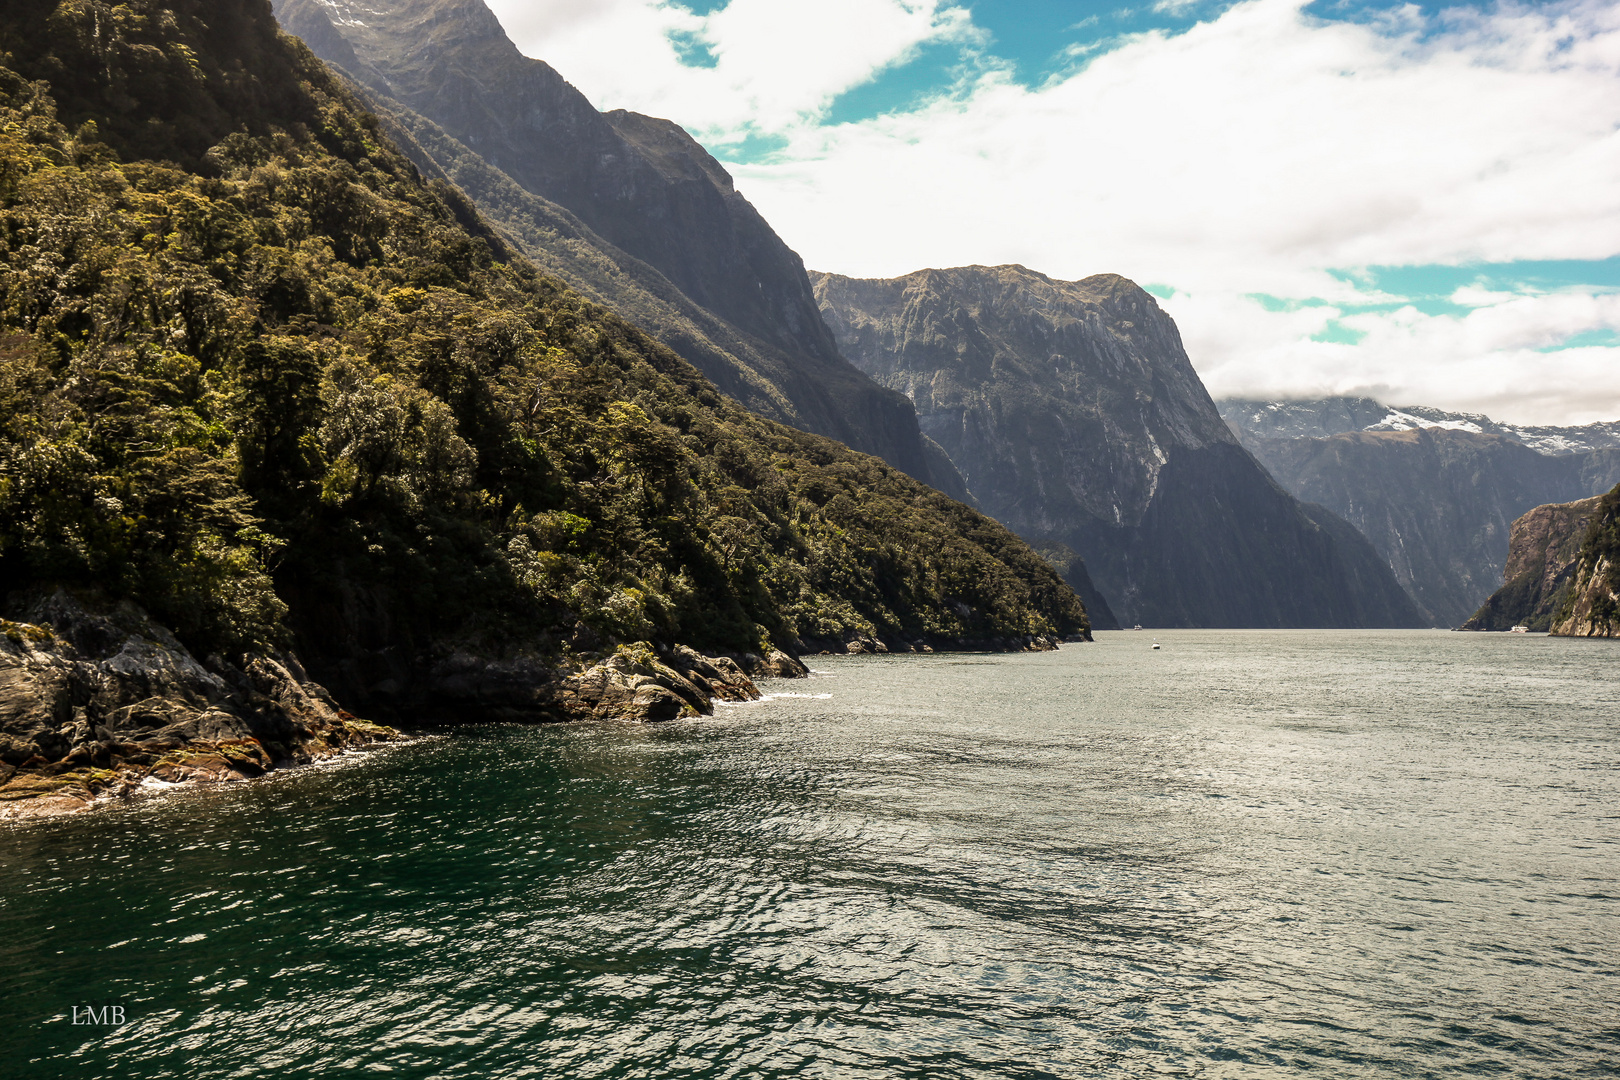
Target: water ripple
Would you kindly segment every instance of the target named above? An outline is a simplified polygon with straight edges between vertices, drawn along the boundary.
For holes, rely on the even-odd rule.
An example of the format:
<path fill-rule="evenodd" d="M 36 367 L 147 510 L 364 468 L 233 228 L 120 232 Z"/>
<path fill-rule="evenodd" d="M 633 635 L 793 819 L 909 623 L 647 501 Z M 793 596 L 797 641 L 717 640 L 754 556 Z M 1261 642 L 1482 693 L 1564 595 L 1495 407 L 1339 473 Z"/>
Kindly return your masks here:
<path fill-rule="evenodd" d="M 845 658 L 820 664 L 832 673 L 713 719 L 660 726 L 468 727 L 327 767 L 214 790 L 167 792 L 80 818 L 0 832 L 0 1021 L 14 1035 L 7 1076 L 320 1077 L 374 1072 L 413 1077 L 1067 1077 L 1155 1073 L 1225 1079 L 1281 1069 L 1351 1077 L 1592 1077 L 1620 1072 L 1619 862 L 1620 675 L 1611 644 L 1427 633 L 1180 632 L 1154 654 L 1129 633 L 1044 656 Z M 72 1025 L 73 1006 L 120 1003 L 128 1021 L 115 1029 Z"/>

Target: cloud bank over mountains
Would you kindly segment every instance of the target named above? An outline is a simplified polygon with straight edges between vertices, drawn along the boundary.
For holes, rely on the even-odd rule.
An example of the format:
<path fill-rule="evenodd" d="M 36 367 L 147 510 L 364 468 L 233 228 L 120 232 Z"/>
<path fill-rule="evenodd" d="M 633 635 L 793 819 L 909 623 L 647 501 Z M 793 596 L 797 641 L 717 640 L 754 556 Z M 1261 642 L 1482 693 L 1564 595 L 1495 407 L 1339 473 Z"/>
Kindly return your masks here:
<path fill-rule="evenodd" d="M 1213 393 L 1257 396 L 1355 393 L 1486 413 L 1517 422 L 1583 422 L 1620 415 L 1620 4 L 1587 2 L 1454 8 L 1427 15 L 1415 5 L 1319 15 L 1299 0 L 1253 0 L 1224 7 L 1181 5 L 1179 25 L 1115 34 L 1107 17 L 1091 16 L 1086 40 L 1054 25 L 1052 58 L 1033 78 L 1004 56 L 975 6 L 925 0 L 738 0 L 705 6 L 636 0 L 496 0 L 492 5 L 522 49 L 549 61 L 603 108 L 630 108 L 676 119 L 728 163 L 743 190 L 810 266 L 858 276 L 893 276 L 926 266 L 1019 262 L 1064 279 L 1112 270 L 1153 287 L 1180 325 L 1193 360 Z M 894 107 L 846 116 L 855 99 L 896 101 Z"/>

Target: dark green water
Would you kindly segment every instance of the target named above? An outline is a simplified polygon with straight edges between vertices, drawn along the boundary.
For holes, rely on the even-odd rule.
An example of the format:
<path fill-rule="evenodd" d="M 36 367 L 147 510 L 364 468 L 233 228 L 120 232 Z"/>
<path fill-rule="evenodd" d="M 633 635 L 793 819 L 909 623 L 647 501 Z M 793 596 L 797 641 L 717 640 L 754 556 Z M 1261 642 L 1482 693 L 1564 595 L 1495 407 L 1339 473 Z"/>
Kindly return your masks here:
<path fill-rule="evenodd" d="M 1044 655 L 822 659 L 829 676 L 766 689 L 803 694 L 725 710 L 718 719 L 658 727 L 470 728 L 330 766 L 217 789 L 176 792 L 66 820 L 0 831 L 0 1073 L 10 1077 L 724 1077 L 1447 1076 L 1580 1077 L 1620 1072 L 1620 644 L 1429 632 L 1182 632 L 1103 635 L 1101 643 Z M 72 1007 L 113 1003 L 126 1010 L 121 1027 L 73 1026 Z"/>

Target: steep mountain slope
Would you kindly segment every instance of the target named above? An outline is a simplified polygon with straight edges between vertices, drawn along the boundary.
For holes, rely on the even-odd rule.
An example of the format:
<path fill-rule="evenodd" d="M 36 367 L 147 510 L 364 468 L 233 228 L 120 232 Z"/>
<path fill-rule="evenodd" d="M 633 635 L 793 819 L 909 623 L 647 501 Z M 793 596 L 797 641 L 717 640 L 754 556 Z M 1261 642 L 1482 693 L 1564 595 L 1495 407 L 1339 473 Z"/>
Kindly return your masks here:
<path fill-rule="evenodd" d="M 1161 626 L 1410 626 L 1423 621 L 1376 554 L 1354 531 L 1319 508 L 1303 506 L 1275 484 L 1240 445 L 1218 413 L 1183 350 L 1176 327 L 1147 293 L 1116 275 L 1062 283 L 1017 266 L 925 270 L 893 280 L 860 280 L 828 274 L 813 275 L 823 312 L 846 354 L 879 381 L 912 398 L 925 431 L 945 448 L 986 510 L 1034 542 L 1063 544 L 1082 555 L 1091 578 L 1122 621 Z"/>
<path fill-rule="evenodd" d="M 1582 543 L 1601 498 L 1596 496 L 1577 502 L 1537 506 L 1512 523 L 1503 584 L 1459 630 L 1506 631 L 1521 623 L 1533 631 L 1550 631 L 1554 616 L 1568 603 L 1573 587 Z"/>
<path fill-rule="evenodd" d="M 1360 529 L 1390 565 L 1396 577 L 1437 625 L 1459 625 L 1499 586 L 1509 547 L 1510 523 L 1535 506 L 1581 498 L 1606 490 L 1620 479 L 1620 462 L 1612 449 L 1561 457 L 1546 456 L 1506 436 L 1435 427 L 1423 427 L 1405 431 L 1373 430 L 1343 433 L 1326 438 L 1260 439 L 1245 435 L 1244 444 L 1285 488 L 1301 499 L 1322 504 Z"/>
<path fill-rule="evenodd" d="M 1243 438 L 1322 438 L 1355 431 L 1410 431 L 1425 428 L 1498 435 L 1545 454 L 1559 456 L 1620 447 L 1620 420 L 1580 426 L 1543 426 L 1502 424 L 1482 414 L 1457 413 L 1426 406 L 1387 407 L 1370 398 L 1337 397 L 1297 400 L 1224 399 L 1216 403 L 1222 415 Z"/>
<path fill-rule="evenodd" d="M 1558 636 L 1620 637 L 1620 484 L 1602 497 L 1593 511 L 1582 542 L 1569 595 L 1554 617 L 1551 633 Z"/>
<path fill-rule="evenodd" d="M 312 53 L 278 31 L 267 0 L 141 0 L 125 4 L 14 0 L 0 12 L 0 594 L 9 606 L 60 586 L 145 608 L 198 657 L 237 655 L 297 644 L 312 674 L 355 709 L 539 718 L 575 715 L 574 659 L 633 641 L 742 651 L 814 644 L 1027 646 L 1086 629 L 1081 604 L 1044 561 L 1003 527 L 863 454 L 750 414 L 638 329 L 535 272 L 449 186 L 428 184 Z M 601 679 L 651 689 L 669 665 L 645 650 L 620 654 Z"/>
<path fill-rule="evenodd" d="M 521 55 L 481 0 L 277 0 L 278 17 L 325 59 L 360 81 L 380 112 L 412 136 L 407 149 L 424 169 L 451 177 L 539 265 L 636 322 L 704 372 L 724 391 L 765 416 L 843 441 L 959 498 L 967 495 L 960 479 L 920 435 L 909 403 L 877 386 L 840 356 L 816 309 L 801 262 L 736 190 L 726 171 L 677 125 L 624 111 L 601 114 L 550 66 Z"/>

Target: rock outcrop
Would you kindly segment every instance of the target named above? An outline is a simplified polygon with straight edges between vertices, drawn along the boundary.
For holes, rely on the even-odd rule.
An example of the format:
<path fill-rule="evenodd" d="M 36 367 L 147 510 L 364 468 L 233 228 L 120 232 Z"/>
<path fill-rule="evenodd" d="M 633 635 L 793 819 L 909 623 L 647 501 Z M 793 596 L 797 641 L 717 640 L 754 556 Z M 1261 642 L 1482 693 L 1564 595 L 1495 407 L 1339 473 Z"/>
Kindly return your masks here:
<path fill-rule="evenodd" d="M 1601 498 L 1595 496 L 1581 501 L 1537 506 L 1512 522 L 1503 585 L 1458 629 L 1484 631 L 1507 631 L 1520 624 L 1536 632 L 1550 631 L 1555 616 L 1568 602 L 1573 588 L 1582 544 Z"/>
<path fill-rule="evenodd" d="M 1323 509 L 1301 505 L 1266 475 L 1226 426 L 1189 361 L 1174 324 L 1147 292 L 1113 274 L 1065 283 L 1017 266 L 926 270 L 891 280 L 860 280 L 826 273 L 812 276 L 823 311 L 845 354 L 878 381 L 911 397 L 925 432 L 945 449 L 982 507 L 1069 570 L 1067 579 L 1086 602 L 1095 626 L 1108 608 L 1122 622 L 1158 626 L 1413 626 L 1424 621 L 1369 544 Z"/>
<path fill-rule="evenodd" d="M 493 659 L 478 653 L 456 651 L 424 667 L 419 677 L 406 686 L 374 687 L 366 697 L 387 713 L 448 722 L 472 717 L 509 722 L 536 723 L 588 720 L 655 722 L 713 714 L 716 701 L 756 700 L 761 694 L 747 673 L 730 657 L 705 657 L 684 645 L 658 652 L 645 642 L 567 660 L 541 655 Z"/>
<path fill-rule="evenodd" d="M 877 385 L 843 358 L 818 312 L 802 262 L 736 189 L 727 171 L 677 124 L 627 111 L 600 112 L 550 65 L 521 54 L 482 0 L 276 0 L 277 17 L 319 56 L 357 81 L 420 169 L 456 183 L 539 266 L 636 322 L 705 373 L 720 389 L 761 415 L 842 441 L 958 498 L 967 495 L 960 478 L 920 433 L 908 401 Z"/>
<path fill-rule="evenodd" d="M 1555 615 L 1550 633 L 1559 636 L 1620 638 L 1620 484 L 1599 500 L 1591 515 L 1581 546 L 1568 599 Z"/>
<path fill-rule="evenodd" d="M 171 633 L 130 604 L 87 606 L 63 591 L 27 606 L 24 621 L 0 620 L 0 819 L 52 815 L 85 809 L 99 796 L 129 795 L 147 783 L 224 782 L 255 778 L 276 769 L 317 761 L 345 751 L 404 738 L 395 728 L 364 721 L 343 710 L 291 654 L 197 659 Z M 468 719 L 546 722 L 593 720 L 656 722 L 714 714 L 716 702 L 757 700 L 761 692 L 736 658 L 704 656 L 682 645 L 658 652 L 640 642 L 596 658 L 492 660 L 468 654 L 451 654 L 424 675 L 409 713 L 413 720 Z M 775 650 L 742 658 L 762 674 L 792 678 L 808 673 L 799 661 Z"/>
<path fill-rule="evenodd" d="M 1614 473 L 1614 450 L 1552 458 L 1503 435 L 1430 427 L 1401 431 L 1355 431 L 1324 438 L 1258 438 L 1244 432 L 1244 444 L 1283 486 L 1300 499 L 1321 504 L 1362 531 L 1434 625 L 1456 626 L 1468 619 L 1501 583 L 1512 522 L 1535 507 L 1579 499 L 1608 490 L 1620 477 Z"/>
<path fill-rule="evenodd" d="M 0 621 L 0 818 L 47 815 L 84 809 L 97 795 L 128 793 L 144 782 L 229 781 L 259 776 L 275 768 L 318 760 L 349 749 L 401 737 L 393 729 L 366 722 L 344 712 L 291 655 L 242 657 L 236 664 L 214 656 L 202 664 L 166 630 L 128 603 L 93 611 L 62 591 L 27 607 L 23 621 Z"/>

